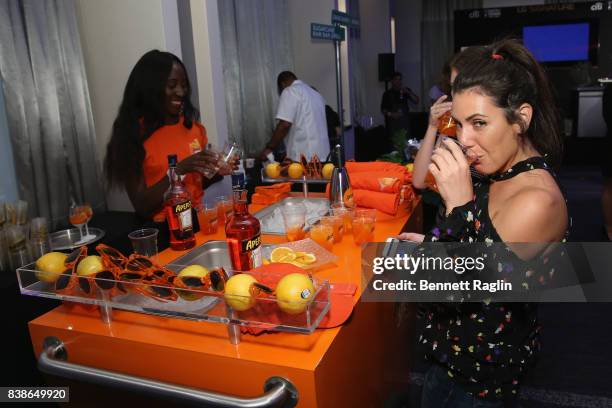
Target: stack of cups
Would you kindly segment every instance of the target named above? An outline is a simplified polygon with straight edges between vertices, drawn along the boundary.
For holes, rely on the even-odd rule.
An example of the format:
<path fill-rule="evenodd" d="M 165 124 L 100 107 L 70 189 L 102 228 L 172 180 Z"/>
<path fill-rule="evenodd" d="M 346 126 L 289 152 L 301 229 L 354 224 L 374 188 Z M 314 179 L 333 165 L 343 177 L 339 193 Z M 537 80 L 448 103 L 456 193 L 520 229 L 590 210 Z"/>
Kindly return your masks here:
<path fill-rule="evenodd" d="M 51 250 L 50 241 L 48 231 L 48 225 L 47 220 L 43 217 L 39 217 L 31 220 L 30 227 L 30 239 L 28 243 L 29 254 L 32 259 L 37 259 Z"/>
<path fill-rule="evenodd" d="M 30 256 L 27 247 L 27 238 L 24 229 L 19 225 L 11 225 L 6 228 L 6 241 L 8 249 L 8 253 L 10 269 L 13 270 L 25 265 L 30 262 Z"/>

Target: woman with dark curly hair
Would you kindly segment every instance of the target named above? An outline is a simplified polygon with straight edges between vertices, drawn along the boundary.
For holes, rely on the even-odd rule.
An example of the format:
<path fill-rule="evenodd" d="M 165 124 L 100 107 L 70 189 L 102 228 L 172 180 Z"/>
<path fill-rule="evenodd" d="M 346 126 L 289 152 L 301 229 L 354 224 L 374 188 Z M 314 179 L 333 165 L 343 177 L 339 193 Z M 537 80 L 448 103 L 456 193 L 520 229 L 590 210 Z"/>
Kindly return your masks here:
<path fill-rule="evenodd" d="M 167 155 L 176 154 L 178 159 L 177 174 L 184 176 L 184 182 L 191 194 L 195 206 L 202 200 L 204 189 L 231 171 L 227 168 L 218 168 L 216 154 L 206 150 L 208 141 L 205 127 L 199 121 L 199 113 L 190 100 L 191 90 L 185 67 L 179 58 L 168 52 L 153 50 L 143 55 L 130 73 L 118 114 L 114 122 L 104 164 L 106 178 L 110 186 L 125 188 L 137 214 L 146 220 L 164 223 L 163 196 L 170 184 L 166 173 L 168 168 Z M 211 179 L 201 176 L 206 172 L 218 173 Z"/>

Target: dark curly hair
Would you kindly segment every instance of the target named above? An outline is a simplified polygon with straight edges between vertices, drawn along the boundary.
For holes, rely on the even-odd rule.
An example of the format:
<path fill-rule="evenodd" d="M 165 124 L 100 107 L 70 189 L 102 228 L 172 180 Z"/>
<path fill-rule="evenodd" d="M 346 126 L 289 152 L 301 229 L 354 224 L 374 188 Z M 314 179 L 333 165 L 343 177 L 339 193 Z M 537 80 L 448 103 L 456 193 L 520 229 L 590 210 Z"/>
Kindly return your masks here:
<path fill-rule="evenodd" d="M 559 125 L 559 117 L 550 83 L 544 70 L 529 51 L 516 39 L 505 39 L 488 46 L 475 48 L 476 55 L 471 56 L 471 61 L 461 68 L 452 86 L 453 93 L 458 93 L 470 89 L 474 89 L 492 98 L 497 106 L 504 110 L 508 123 L 521 125 L 521 136 L 527 138 L 539 153 L 546 156 L 548 162 L 556 167 L 560 164 L 563 150 L 563 142 Z M 533 112 L 530 124 L 523 123 L 516 110 L 524 103 L 531 105 Z"/>
<path fill-rule="evenodd" d="M 131 71 L 124 92 L 119 111 L 114 123 L 104 162 L 104 171 L 109 187 L 126 187 L 128 184 L 138 182 L 143 176 L 142 166 L 145 156 L 144 143 L 151 135 L 155 131 L 164 125 L 166 111 L 165 102 L 165 89 L 173 64 L 178 64 L 187 72 L 183 63 L 179 58 L 171 53 L 155 50 L 151 50 L 142 56 Z M 193 126 L 194 121 L 199 120 L 199 112 L 191 102 L 191 86 L 187 77 L 187 91 L 183 101 L 183 125 L 189 129 Z"/>

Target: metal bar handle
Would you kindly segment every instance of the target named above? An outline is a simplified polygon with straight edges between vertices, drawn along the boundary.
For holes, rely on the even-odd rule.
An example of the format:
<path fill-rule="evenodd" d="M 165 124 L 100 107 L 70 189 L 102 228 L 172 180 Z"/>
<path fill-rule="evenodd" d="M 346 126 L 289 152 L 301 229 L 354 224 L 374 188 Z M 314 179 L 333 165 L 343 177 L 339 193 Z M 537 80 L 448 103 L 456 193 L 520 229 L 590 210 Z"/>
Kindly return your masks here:
<path fill-rule="evenodd" d="M 38 361 L 38 367 L 43 373 L 80 381 L 84 381 L 101 385 L 122 388 L 127 390 L 159 396 L 193 404 L 213 407 L 258 408 L 276 407 L 289 408 L 296 407 L 298 400 L 297 390 L 291 382 L 281 377 L 271 377 L 264 383 L 264 395 L 252 398 L 243 398 L 196 389 L 114 372 L 66 362 L 67 358 L 67 350 L 62 341 L 54 337 L 47 337 L 44 341 L 43 348 Z"/>

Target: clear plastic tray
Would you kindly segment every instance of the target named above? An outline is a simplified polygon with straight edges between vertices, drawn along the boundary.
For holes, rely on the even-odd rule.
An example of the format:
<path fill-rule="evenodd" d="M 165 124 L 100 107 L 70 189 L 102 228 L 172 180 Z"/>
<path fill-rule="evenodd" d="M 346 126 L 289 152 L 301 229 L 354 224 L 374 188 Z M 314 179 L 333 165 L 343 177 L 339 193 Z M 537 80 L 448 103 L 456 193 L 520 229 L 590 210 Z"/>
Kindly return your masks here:
<path fill-rule="evenodd" d="M 223 292 L 216 292 L 212 290 L 182 289 L 175 286 L 133 282 L 123 280 L 94 278 L 72 275 L 70 282 L 64 290 L 58 291 L 55 286 L 54 275 L 46 274 L 35 269 L 36 264 L 32 263 L 17 269 L 17 276 L 22 294 L 96 305 L 135 312 L 190 320 L 214 322 L 244 326 L 256 329 L 305 333 L 312 333 L 330 308 L 330 286 L 328 281 L 314 281 L 315 293 L 306 303 L 294 302 L 279 303 L 275 296 L 266 294 L 261 290 L 256 296 L 245 295 L 233 295 L 227 301 Z M 231 305 L 253 305 L 247 310 L 237 310 Z M 263 276 L 253 273 L 255 280 L 264 280 Z M 266 280 L 270 281 L 270 275 L 266 273 Z M 174 269 L 171 263 L 167 269 Z"/>

